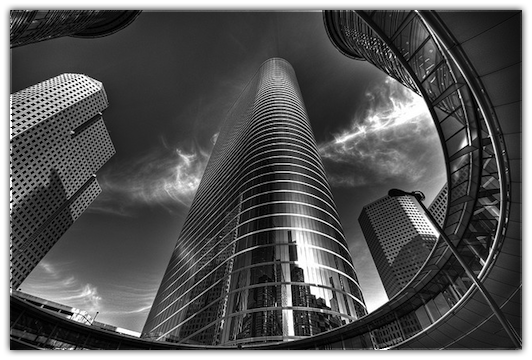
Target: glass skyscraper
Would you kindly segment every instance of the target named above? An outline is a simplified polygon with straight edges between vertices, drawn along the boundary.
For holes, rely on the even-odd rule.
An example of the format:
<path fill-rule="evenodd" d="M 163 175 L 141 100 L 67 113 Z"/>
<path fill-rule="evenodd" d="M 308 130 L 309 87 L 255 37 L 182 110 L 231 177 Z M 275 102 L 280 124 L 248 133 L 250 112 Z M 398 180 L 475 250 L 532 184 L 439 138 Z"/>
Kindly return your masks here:
<path fill-rule="evenodd" d="M 220 133 L 143 330 L 144 336 L 159 340 L 215 345 L 235 345 L 246 343 L 285 341 L 317 334 L 351 322 L 367 313 L 335 205 L 318 152 L 293 68 L 284 59 L 274 58 L 263 63 L 229 113 Z"/>

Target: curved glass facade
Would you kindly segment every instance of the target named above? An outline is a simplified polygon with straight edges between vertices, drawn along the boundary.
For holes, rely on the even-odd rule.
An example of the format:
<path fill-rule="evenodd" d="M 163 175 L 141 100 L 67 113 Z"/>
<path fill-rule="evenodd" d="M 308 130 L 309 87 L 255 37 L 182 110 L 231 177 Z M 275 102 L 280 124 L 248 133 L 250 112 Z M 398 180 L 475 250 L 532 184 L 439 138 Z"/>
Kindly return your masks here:
<path fill-rule="evenodd" d="M 39 10 L 10 10 L 10 44 L 11 48 L 30 44 L 60 37 L 67 36 L 86 38 L 95 38 L 110 35 L 125 28 L 134 21 L 141 11 L 95 10 L 53 10 L 49 11 Z"/>
<path fill-rule="evenodd" d="M 225 121 L 195 197 L 144 328 L 145 335 L 153 339 L 210 345 L 237 345 L 243 343 L 272 342 L 303 338 L 336 328 L 353 321 L 367 313 L 358 282 L 334 202 L 316 146 L 293 68 L 285 60 L 276 58 L 265 62 L 248 85 Z"/>

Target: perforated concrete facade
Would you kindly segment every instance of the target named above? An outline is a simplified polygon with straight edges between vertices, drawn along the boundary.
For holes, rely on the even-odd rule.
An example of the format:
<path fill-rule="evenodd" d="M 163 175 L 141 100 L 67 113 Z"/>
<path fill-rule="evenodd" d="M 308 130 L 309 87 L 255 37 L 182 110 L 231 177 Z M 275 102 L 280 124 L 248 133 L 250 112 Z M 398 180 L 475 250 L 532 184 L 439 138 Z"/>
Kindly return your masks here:
<path fill-rule="evenodd" d="M 445 220 L 447 209 L 447 204 L 448 188 L 445 184 L 440 191 L 436 196 L 430 205 L 428 209 L 432 215 L 439 225 L 440 227 L 443 226 Z"/>
<path fill-rule="evenodd" d="M 437 235 L 434 229 L 409 197 L 405 196 L 395 198 L 386 196 L 364 207 L 359 217 L 359 222 L 387 295 L 391 298 L 402 289 L 421 267 L 437 239 Z"/>
<path fill-rule="evenodd" d="M 109 105 L 102 83 L 84 75 L 74 74 L 63 74 L 18 92 L 11 96 L 11 195 L 10 204 L 11 226 L 11 286 L 18 287 L 51 248 L 91 203 L 101 191 L 95 177 L 95 172 L 113 156 L 115 150 L 104 123 L 101 112 Z"/>

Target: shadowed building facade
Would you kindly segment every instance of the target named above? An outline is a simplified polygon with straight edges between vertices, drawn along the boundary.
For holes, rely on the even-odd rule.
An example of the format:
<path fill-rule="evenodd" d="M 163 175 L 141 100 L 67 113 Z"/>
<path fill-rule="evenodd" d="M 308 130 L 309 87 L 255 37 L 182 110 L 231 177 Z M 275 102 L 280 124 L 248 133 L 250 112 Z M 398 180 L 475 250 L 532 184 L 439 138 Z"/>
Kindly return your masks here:
<path fill-rule="evenodd" d="M 247 343 L 287 341 L 317 334 L 351 322 L 366 314 L 366 309 L 333 199 L 317 149 L 293 68 L 283 59 L 274 58 L 263 63 L 231 110 L 222 128 L 157 294 L 143 331 L 145 337 L 161 340 L 211 345 L 235 345 Z"/>
<path fill-rule="evenodd" d="M 101 192 L 95 173 L 111 158 L 115 151 L 102 117 L 102 111 L 108 107 L 108 100 L 101 82 L 81 74 L 63 74 L 20 91 L 11 95 L 11 133 L 10 148 L 11 182 L 10 216 L 11 244 L 11 285 L 15 290 L 19 286 L 52 247 L 97 196 Z"/>
<path fill-rule="evenodd" d="M 10 13 L 10 44 L 11 48 L 21 46 L 65 36 L 84 38 L 96 38 L 110 35 L 125 28 L 134 21 L 141 11 L 94 10 L 52 10 L 48 11 L 40 10 L 12 10 Z"/>

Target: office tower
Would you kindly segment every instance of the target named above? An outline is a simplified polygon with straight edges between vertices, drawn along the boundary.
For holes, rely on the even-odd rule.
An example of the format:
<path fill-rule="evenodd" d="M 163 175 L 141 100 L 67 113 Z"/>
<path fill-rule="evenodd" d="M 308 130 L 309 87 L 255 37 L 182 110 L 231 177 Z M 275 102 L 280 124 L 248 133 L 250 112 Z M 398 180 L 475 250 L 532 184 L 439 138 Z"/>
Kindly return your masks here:
<path fill-rule="evenodd" d="M 436 196 L 428 208 L 429 211 L 432 215 L 441 228 L 443 226 L 446 216 L 447 206 L 448 188 L 446 183 Z"/>
<path fill-rule="evenodd" d="M 284 341 L 316 334 L 350 322 L 366 314 L 366 309 L 336 209 L 316 145 L 293 68 L 284 59 L 274 58 L 263 63 L 229 113 L 221 130 L 143 330 L 144 336 L 155 339 L 188 343 L 234 345 L 245 343 Z"/>
<path fill-rule="evenodd" d="M 48 11 L 40 10 L 12 10 L 10 13 L 10 44 L 11 48 L 60 37 L 67 36 L 82 38 L 96 38 L 110 35 L 125 28 L 133 22 L 141 11 L 92 10 L 52 10 Z"/>
<path fill-rule="evenodd" d="M 390 299 L 401 290 L 416 273 L 427 258 L 437 239 L 436 233 L 428 221 L 408 196 L 396 197 L 386 196 L 370 204 L 364 206 L 358 220 L 371 253 L 387 295 Z"/>
<path fill-rule="evenodd" d="M 10 142 L 11 182 L 10 214 L 11 220 L 11 286 L 16 289 L 24 280 L 51 248 L 83 212 L 101 191 L 95 176 L 96 171 L 108 161 L 115 151 L 102 117 L 102 111 L 109 105 L 102 83 L 84 75 L 74 74 L 63 74 L 20 91 L 11 95 L 11 138 Z"/>

